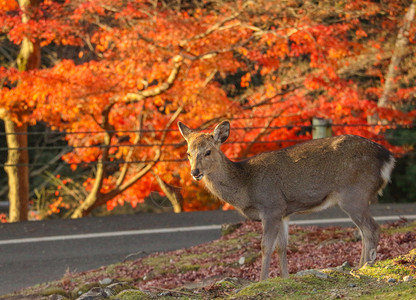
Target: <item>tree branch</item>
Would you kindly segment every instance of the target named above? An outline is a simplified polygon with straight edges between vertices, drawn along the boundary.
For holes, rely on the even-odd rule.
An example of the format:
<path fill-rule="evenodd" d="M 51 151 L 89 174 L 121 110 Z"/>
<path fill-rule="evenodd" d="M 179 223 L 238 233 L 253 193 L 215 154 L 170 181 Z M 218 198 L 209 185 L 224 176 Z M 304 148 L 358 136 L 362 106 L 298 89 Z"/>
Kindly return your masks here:
<path fill-rule="evenodd" d="M 41 167 L 39 169 L 33 170 L 29 173 L 30 178 L 31 177 L 34 177 L 39 175 L 42 173 L 52 165 L 62 158 L 63 155 L 71 151 L 71 147 L 65 147 L 63 150 L 58 153 L 55 157 L 51 159 Z"/>
<path fill-rule="evenodd" d="M 178 75 L 181 67 L 183 63 L 183 59 L 181 55 L 176 55 L 173 59 L 174 65 L 166 81 L 157 87 L 141 91 L 137 93 L 128 93 L 123 100 L 124 103 L 128 104 L 136 102 L 143 100 L 147 98 L 156 96 L 168 90 L 172 86 Z"/>
<path fill-rule="evenodd" d="M 99 199 L 94 206 L 98 206 L 103 204 L 123 192 L 134 184 L 151 170 L 159 161 L 162 155 L 161 149 L 164 144 L 167 134 L 167 130 L 178 117 L 181 112 L 183 111 L 183 107 L 181 105 L 172 116 L 166 125 L 162 135 L 160 145 L 157 147 L 155 156 L 153 158 L 152 162 L 145 164 L 141 164 L 145 166 L 136 174 L 136 175 L 132 177 L 126 182 L 119 186 L 115 188 L 111 191 L 105 194 L 101 194 Z"/>
<path fill-rule="evenodd" d="M 159 186 L 171 203 L 174 211 L 176 213 L 180 213 L 182 210 L 181 203 L 183 202 L 183 198 L 179 188 L 171 185 L 167 183 L 158 176 L 155 172 L 151 171 L 153 176 L 155 177 L 159 185 Z"/>
<path fill-rule="evenodd" d="M 282 112 L 278 113 L 280 114 L 276 114 L 271 117 L 267 123 L 260 131 L 258 134 L 251 142 L 247 147 L 242 154 L 242 157 L 246 157 L 250 152 L 254 144 L 262 137 L 267 133 L 268 129 L 271 125 L 272 122 L 281 115 Z"/>
<path fill-rule="evenodd" d="M 200 34 L 198 34 L 188 39 L 181 40 L 179 43 L 180 48 L 186 46 L 184 45 L 192 41 L 204 38 L 208 36 L 218 29 L 226 23 L 236 18 L 240 15 L 240 12 L 237 12 L 226 18 L 220 22 L 217 23 L 212 26 L 204 32 Z"/>
<path fill-rule="evenodd" d="M 130 147 L 128 154 L 127 154 L 125 159 L 125 163 L 123 166 L 119 176 L 116 183 L 116 188 L 119 188 L 124 181 L 128 171 L 130 164 L 128 163 L 134 151 L 134 147 Z M 143 103 L 143 108 L 141 114 L 140 112 L 139 121 L 139 128 L 138 128 L 135 140 L 132 142 L 135 144 L 139 143 L 142 137 L 141 132 L 141 131 L 143 127 L 144 113 L 145 103 Z"/>

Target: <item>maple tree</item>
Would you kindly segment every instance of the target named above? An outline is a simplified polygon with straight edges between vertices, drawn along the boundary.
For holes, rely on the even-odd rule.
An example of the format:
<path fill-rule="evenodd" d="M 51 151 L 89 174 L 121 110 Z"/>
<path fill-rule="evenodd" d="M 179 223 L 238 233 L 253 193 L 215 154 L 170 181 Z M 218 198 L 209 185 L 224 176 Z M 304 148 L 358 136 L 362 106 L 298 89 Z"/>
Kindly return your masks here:
<path fill-rule="evenodd" d="M 45 67 L 20 71 L 12 65 L 1 69 L 3 85 L 0 95 L 0 105 L 15 123 L 45 122 L 55 129 L 66 132 L 66 142 L 75 149 L 61 158 L 75 169 L 88 164 L 95 168 L 95 173 L 82 184 L 88 195 L 68 208 L 62 189 L 56 191 L 56 201 L 50 206 L 57 212 L 61 209 L 70 210 L 73 217 L 81 217 L 100 205 L 107 204 L 108 209 L 127 202 L 136 207 L 154 189 L 169 195 L 172 202 L 178 201 L 177 187 L 181 187 L 182 203 L 176 203 L 177 211 L 218 208 L 221 204 L 214 202 L 191 181 L 188 169 L 177 164 L 184 156 L 185 148 L 175 126 L 178 117 L 192 127 L 207 128 L 223 118 L 233 120 L 233 141 L 224 147 L 225 153 L 232 158 L 243 157 L 263 151 L 287 146 L 310 137 L 309 127 L 312 117 L 330 118 L 336 124 L 352 124 L 352 127 L 333 126 L 334 134 L 353 133 L 376 139 L 396 152 L 406 152 L 406 147 L 393 147 L 384 140 L 382 123 L 411 124 L 414 117 L 414 74 L 410 72 L 413 61 L 415 24 L 411 19 L 406 26 L 406 50 L 395 69 L 402 71 L 392 75 L 397 86 L 390 89 L 387 104 L 377 105 L 384 89 L 384 77 L 394 51 L 394 41 L 403 23 L 403 17 L 414 2 L 370 1 L 266 1 L 174 2 L 145 1 L 76 0 L 70 1 L 44 1 L 32 9 L 30 20 L 22 20 L 23 9 L 17 5 L 3 4 L 0 23 L 9 42 L 23 46 L 25 39 L 37 43 L 43 49 L 56 49 L 57 58 L 47 62 Z"/>

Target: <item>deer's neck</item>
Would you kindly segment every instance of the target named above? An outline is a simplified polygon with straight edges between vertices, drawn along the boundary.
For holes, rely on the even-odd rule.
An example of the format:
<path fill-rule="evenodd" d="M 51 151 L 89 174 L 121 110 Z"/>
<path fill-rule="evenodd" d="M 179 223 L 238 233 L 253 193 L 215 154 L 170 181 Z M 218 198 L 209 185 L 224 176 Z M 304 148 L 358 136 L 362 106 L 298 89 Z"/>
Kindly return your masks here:
<path fill-rule="evenodd" d="M 245 186 L 243 183 L 244 174 L 244 170 L 243 166 L 239 163 L 235 163 L 230 160 L 224 155 L 222 158 L 222 162 L 219 168 L 205 177 L 205 184 L 208 190 L 213 194 L 222 200 L 225 201 L 238 208 L 241 208 L 245 206 Z"/>

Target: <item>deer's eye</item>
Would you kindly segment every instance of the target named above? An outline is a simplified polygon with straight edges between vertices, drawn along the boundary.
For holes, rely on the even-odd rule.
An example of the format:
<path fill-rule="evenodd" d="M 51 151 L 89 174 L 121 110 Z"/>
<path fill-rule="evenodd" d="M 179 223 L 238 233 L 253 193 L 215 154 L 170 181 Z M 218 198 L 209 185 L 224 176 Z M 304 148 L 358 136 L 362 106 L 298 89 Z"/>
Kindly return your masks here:
<path fill-rule="evenodd" d="M 211 153 L 211 151 L 209 150 L 205 153 L 205 157 L 209 156 Z"/>

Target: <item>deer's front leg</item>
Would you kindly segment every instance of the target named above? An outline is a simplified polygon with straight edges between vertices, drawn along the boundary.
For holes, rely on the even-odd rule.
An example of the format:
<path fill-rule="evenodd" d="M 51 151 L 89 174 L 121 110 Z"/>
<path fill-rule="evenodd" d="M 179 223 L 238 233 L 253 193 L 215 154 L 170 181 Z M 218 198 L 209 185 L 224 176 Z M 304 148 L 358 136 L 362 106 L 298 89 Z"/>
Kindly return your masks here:
<path fill-rule="evenodd" d="M 277 217 L 266 217 L 262 219 L 263 230 L 263 234 L 261 246 L 262 248 L 262 264 L 260 280 L 264 280 L 268 278 L 271 259 L 274 250 L 277 244 L 280 264 L 281 277 L 285 278 L 288 277 L 288 267 L 286 251 L 288 238 L 288 224 L 287 220 Z"/>

